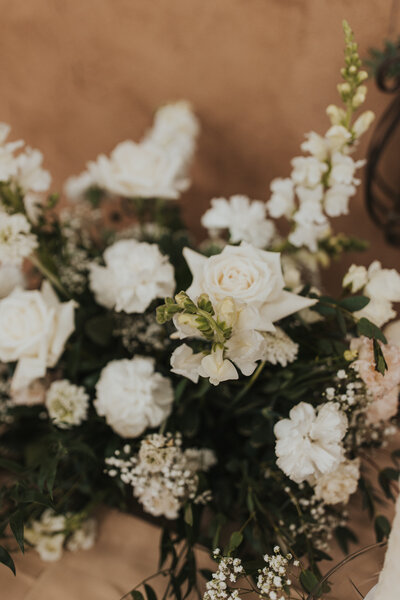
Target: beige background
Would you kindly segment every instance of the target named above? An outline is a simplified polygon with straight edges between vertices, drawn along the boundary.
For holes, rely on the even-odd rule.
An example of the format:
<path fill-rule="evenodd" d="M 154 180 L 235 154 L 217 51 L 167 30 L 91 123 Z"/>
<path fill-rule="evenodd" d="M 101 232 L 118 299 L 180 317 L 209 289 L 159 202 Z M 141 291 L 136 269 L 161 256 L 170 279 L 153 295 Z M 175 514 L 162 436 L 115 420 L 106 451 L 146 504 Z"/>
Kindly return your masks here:
<path fill-rule="evenodd" d="M 198 220 L 212 196 L 242 193 L 266 200 L 270 179 L 288 174 L 290 157 L 296 155 L 305 132 L 314 129 L 323 133 L 328 124 L 324 114 L 325 106 L 337 100 L 336 87 L 342 55 L 341 19 L 346 17 L 354 28 L 364 56 L 369 46 L 380 45 L 383 38 L 399 29 L 399 13 L 390 0 L 0 0 L 0 119 L 13 125 L 13 135 L 44 151 L 46 165 L 54 175 L 54 190 L 58 190 L 66 177 L 83 169 L 85 162 L 103 151 L 109 152 L 117 142 L 127 138 L 138 139 L 151 121 L 152 112 L 160 103 L 185 97 L 193 103 L 203 127 L 193 174 L 193 186 L 184 199 L 185 214 L 192 229 L 201 236 Z M 115 600 L 135 582 L 153 569 L 158 538 L 154 530 L 130 517 L 110 513 L 104 516 L 99 545 L 93 551 L 67 556 L 57 565 L 43 565 L 33 553 L 21 562 L 17 580 L 0 569 L 0 600 Z M 368 238 L 373 246 L 364 261 L 379 257 L 388 266 L 397 266 L 399 251 L 386 247 L 381 234 L 367 218 L 360 193 L 349 218 L 341 219 L 336 227 Z M 368 104 L 380 115 L 389 100 L 371 86 Z M 363 516 L 356 516 L 362 530 Z"/>

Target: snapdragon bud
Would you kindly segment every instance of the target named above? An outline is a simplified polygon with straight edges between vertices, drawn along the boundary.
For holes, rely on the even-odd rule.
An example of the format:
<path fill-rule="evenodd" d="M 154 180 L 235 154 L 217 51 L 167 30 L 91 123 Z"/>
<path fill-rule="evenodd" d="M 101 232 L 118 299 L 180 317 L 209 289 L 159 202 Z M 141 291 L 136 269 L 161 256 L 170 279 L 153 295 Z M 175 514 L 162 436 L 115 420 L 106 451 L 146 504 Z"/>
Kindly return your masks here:
<path fill-rule="evenodd" d="M 193 314 L 181 313 L 176 318 L 178 322 L 181 326 L 189 326 L 192 328 L 197 329 L 198 327 L 198 316 Z"/>
<path fill-rule="evenodd" d="M 235 302 L 232 297 L 227 297 L 218 303 L 216 311 L 217 313 L 218 320 L 225 323 L 226 327 L 231 328 L 234 326 L 237 321 L 238 317 L 238 310 Z"/>
<path fill-rule="evenodd" d="M 345 111 L 335 105 L 332 104 L 327 107 L 326 112 L 330 120 L 332 125 L 337 125 L 341 124 L 344 119 L 346 115 Z"/>
<path fill-rule="evenodd" d="M 175 296 L 175 300 L 178 306 L 183 309 L 192 313 L 195 313 L 197 310 L 197 308 L 193 301 L 190 299 L 186 292 L 182 291 Z"/>
<path fill-rule="evenodd" d="M 358 138 L 366 132 L 369 128 L 372 122 L 374 121 L 375 117 L 374 113 L 369 110 L 363 113 L 358 117 L 353 126 L 353 133 L 356 139 Z"/>
<path fill-rule="evenodd" d="M 358 355 L 358 352 L 355 350 L 346 350 L 343 355 L 345 360 L 349 362 L 350 362 L 356 359 Z"/>
<path fill-rule="evenodd" d="M 353 98 L 352 102 L 353 108 L 357 108 L 363 104 L 366 98 L 367 89 L 366 86 L 360 86 L 357 90 L 357 91 Z"/>

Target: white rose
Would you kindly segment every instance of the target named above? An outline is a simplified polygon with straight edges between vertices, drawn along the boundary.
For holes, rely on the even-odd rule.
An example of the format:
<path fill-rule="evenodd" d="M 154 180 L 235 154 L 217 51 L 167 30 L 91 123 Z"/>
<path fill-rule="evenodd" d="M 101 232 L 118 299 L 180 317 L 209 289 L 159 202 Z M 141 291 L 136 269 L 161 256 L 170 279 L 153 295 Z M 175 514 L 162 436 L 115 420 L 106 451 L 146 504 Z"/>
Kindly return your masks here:
<path fill-rule="evenodd" d="M 367 269 L 363 266 L 359 266 L 352 264 L 343 279 L 343 287 L 346 288 L 346 287 L 350 288 L 351 292 L 355 293 L 359 291 L 364 288 L 368 281 L 368 276 Z"/>
<path fill-rule="evenodd" d="M 174 271 L 166 256 L 162 255 L 156 244 L 141 243 L 135 240 L 119 240 L 104 251 L 105 267 L 94 264 L 90 264 L 90 287 L 94 293 L 98 303 L 109 308 L 114 308 L 117 312 L 124 311 L 128 313 L 143 313 L 154 299 L 172 295 L 175 288 Z"/>
<path fill-rule="evenodd" d="M 259 311 L 258 322 L 253 325 L 256 330 L 274 331 L 273 323 L 303 308 L 313 305 L 316 301 L 285 291 L 279 253 L 263 251 L 243 242 L 239 247 L 226 246 L 220 254 L 207 258 L 187 248 L 183 249 L 185 258 L 193 275 L 193 281 L 187 292 L 191 298 L 196 299 L 202 293 L 208 294 L 214 305 L 225 298 L 230 297 L 237 303 Z"/>
<path fill-rule="evenodd" d="M 7 297 L 0 301 L 0 359 L 4 362 L 19 361 L 12 380 L 12 389 L 16 390 L 27 387 L 32 381 L 45 375 L 47 367 L 55 366 L 64 349 L 65 342 L 74 330 L 74 312 L 75 304 L 72 300 L 61 304 L 49 283 L 45 281 L 42 285 L 41 291 L 23 291 L 17 288 Z"/>
<path fill-rule="evenodd" d="M 156 372 L 154 368 L 154 359 L 145 357 L 136 356 L 131 360 L 126 359 L 111 361 L 102 371 L 96 387 L 97 397 L 94 403 L 97 412 L 100 416 L 104 416 L 111 428 L 122 437 L 136 437 L 140 435 L 149 427 L 157 427 L 170 413 L 174 397 L 172 385 L 169 379 Z"/>
<path fill-rule="evenodd" d="M 0 264 L 0 299 L 1 299 L 7 296 L 17 287 L 21 288 L 25 287 L 25 278 L 20 268 L 14 265 L 6 264 Z"/>
<path fill-rule="evenodd" d="M 271 182 L 270 187 L 272 194 L 267 204 L 267 208 L 270 215 L 274 218 L 279 218 L 283 216 L 290 217 L 295 207 L 294 200 L 294 186 L 292 180 L 289 178 L 276 178 Z"/>
<path fill-rule="evenodd" d="M 201 362 L 199 373 L 202 377 L 209 378 L 210 383 L 213 385 L 217 385 L 221 382 L 228 380 L 235 380 L 239 377 L 236 369 L 232 363 L 223 357 L 223 351 L 221 348 L 217 348 L 214 352 L 204 357 Z"/>
<path fill-rule="evenodd" d="M 199 379 L 199 373 L 201 362 L 204 357 L 204 353 L 193 353 L 193 350 L 186 344 L 182 344 L 173 351 L 170 361 L 171 363 L 171 371 L 176 374 L 186 377 L 195 383 L 197 383 Z"/>

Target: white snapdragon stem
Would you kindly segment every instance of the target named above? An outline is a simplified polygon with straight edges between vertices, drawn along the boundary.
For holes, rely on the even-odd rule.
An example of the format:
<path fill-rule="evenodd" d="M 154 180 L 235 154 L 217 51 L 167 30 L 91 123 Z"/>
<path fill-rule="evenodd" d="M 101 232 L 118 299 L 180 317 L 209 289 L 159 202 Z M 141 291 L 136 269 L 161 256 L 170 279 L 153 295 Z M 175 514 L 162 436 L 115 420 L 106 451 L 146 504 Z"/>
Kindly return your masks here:
<path fill-rule="evenodd" d="M 396 505 L 396 510 L 391 532 L 389 537 L 388 548 L 386 554 L 383 568 L 380 574 L 378 585 L 367 596 L 367 600 L 397 600 L 400 596 L 400 572 L 399 568 L 400 550 L 400 493 Z"/>

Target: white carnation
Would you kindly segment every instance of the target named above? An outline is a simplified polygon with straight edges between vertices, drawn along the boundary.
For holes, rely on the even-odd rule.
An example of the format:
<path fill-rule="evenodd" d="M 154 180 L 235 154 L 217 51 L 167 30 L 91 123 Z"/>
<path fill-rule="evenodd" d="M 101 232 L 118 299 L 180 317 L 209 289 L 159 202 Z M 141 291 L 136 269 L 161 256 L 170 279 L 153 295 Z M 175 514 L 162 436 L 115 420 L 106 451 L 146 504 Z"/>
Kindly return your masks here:
<path fill-rule="evenodd" d="M 328 473 L 317 479 L 314 492 L 317 499 L 322 500 L 324 504 L 334 505 L 340 503 L 347 504 L 351 495 L 357 491 L 360 474 L 360 462 L 358 458 L 352 461 L 348 460 L 340 464 L 335 471 Z"/>
<path fill-rule="evenodd" d="M 290 363 L 296 360 L 299 347 L 281 328 L 277 327 L 274 333 L 264 333 L 264 345 L 262 359 L 274 365 L 279 364 L 283 367 L 285 367 Z"/>
<path fill-rule="evenodd" d="M 121 240 L 116 242 L 104 252 L 105 267 L 92 263 L 90 267 L 90 288 L 94 292 L 97 302 L 103 306 L 128 313 L 143 313 L 154 299 L 172 295 L 175 288 L 174 271 L 166 256 L 162 255 L 156 244 L 141 243 L 135 240 Z"/>
<path fill-rule="evenodd" d="M 342 461 L 344 450 L 341 442 L 347 430 L 348 425 L 347 418 L 337 403 L 328 402 L 319 407 L 318 413 L 311 404 L 302 402 L 290 410 L 289 419 L 283 419 L 275 425 L 274 432 L 277 439 L 276 445 L 277 465 L 287 476 L 298 484 L 304 481 L 312 481 L 335 470 Z"/>
<path fill-rule="evenodd" d="M 269 245 L 275 232 L 274 224 L 266 218 L 266 211 L 267 207 L 265 203 L 257 200 L 251 201 L 247 196 L 235 195 L 228 199 L 222 198 L 214 198 L 211 202 L 212 207 L 203 216 L 201 222 L 204 227 L 209 230 L 215 230 L 228 229 L 230 236 L 230 242 L 235 243 L 245 241 L 259 248 L 264 248 Z"/>
<path fill-rule="evenodd" d="M 31 255 L 38 245 L 37 239 L 35 235 L 31 233 L 31 227 L 25 216 L 21 214 L 16 214 L 10 215 L 4 212 L 0 212 L 0 263 L 19 265 L 22 263 L 23 259 Z"/>
<path fill-rule="evenodd" d="M 270 215 L 274 218 L 279 218 L 283 216 L 289 218 L 293 212 L 295 207 L 294 198 L 294 186 L 292 180 L 289 178 L 276 178 L 270 183 L 271 196 L 267 204 L 267 208 Z"/>
<path fill-rule="evenodd" d="M 96 387 L 97 395 L 94 405 L 98 414 L 104 417 L 112 429 L 122 437 L 136 437 L 140 435 L 149 427 L 157 427 L 170 414 L 174 396 L 171 381 L 154 370 L 154 359 L 145 357 L 136 356 L 131 360 L 126 359 L 111 361 L 102 371 Z"/>
<path fill-rule="evenodd" d="M 33 381 L 44 376 L 47 368 L 55 366 L 64 349 L 65 342 L 74 330 L 74 315 L 75 303 L 72 301 L 61 303 L 48 282 L 44 280 L 41 290 L 25 291 L 17 288 L 9 295 L 0 301 L 0 360 L 4 362 L 18 362 L 12 381 L 12 390 L 26 388 Z"/>
<path fill-rule="evenodd" d="M 89 397 L 84 388 L 73 384 L 66 380 L 60 380 L 52 383 L 47 393 L 45 402 L 50 417 L 55 425 L 62 429 L 66 429 L 72 426 L 80 425 L 87 417 Z"/>

